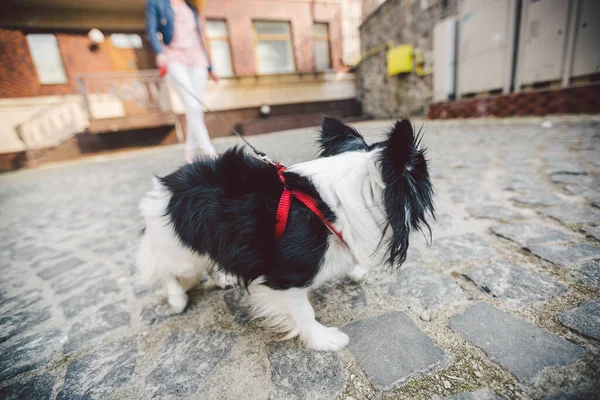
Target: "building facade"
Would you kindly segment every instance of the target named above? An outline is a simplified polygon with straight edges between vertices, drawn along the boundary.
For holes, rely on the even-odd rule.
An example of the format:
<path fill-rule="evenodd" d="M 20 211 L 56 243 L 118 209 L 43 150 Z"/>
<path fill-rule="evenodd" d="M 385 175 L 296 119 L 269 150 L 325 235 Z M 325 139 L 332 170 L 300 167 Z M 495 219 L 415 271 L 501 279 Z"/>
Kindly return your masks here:
<path fill-rule="evenodd" d="M 9 165 L 23 153 L 38 160 L 61 151 L 62 157 L 73 157 L 83 153 L 120 147 L 172 143 L 182 139 L 183 108 L 173 90 L 158 77 L 145 29 L 145 0 L 68 1 L 64 0 L 8 0 L 0 19 L 0 151 Z M 357 102 L 354 75 L 348 72 L 350 63 L 359 59 L 358 28 L 360 21 L 360 0 L 206 0 L 195 3 L 201 13 L 208 39 L 210 56 L 217 73 L 223 79 L 217 84 L 209 82 L 204 100 L 211 109 L 206 116 L 206 122 L 212 137 L 231 134 L 230 124 L 250 134 L 317 124 L 319 113 L 328 113 L 342 117 L 361 115 Z M 266 117 L 259 112 L 262 105 L 269 105 L 270 114 Z"/>

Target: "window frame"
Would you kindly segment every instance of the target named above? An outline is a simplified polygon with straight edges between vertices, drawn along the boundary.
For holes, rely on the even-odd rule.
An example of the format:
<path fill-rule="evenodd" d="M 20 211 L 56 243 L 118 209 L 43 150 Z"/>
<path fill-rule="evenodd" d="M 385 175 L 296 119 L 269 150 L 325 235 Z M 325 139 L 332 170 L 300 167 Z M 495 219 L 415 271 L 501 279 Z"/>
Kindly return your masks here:
<path fill-rule="evenodd" d="M 293 28 L 292 21 L 288 20 L 252 19 L 254 54 L 256 75 L 270 75 L 293 74 L 298 72 L 298 69 L 295 50 L 294 41 Z M 260 61 L 258 55 L 258 44 L 260 40 L 273 41 L 289 41 L 291 46 L 292 60 L 293 71 L 276 72 L 268 73 L 260 73 L 259 71 Z M 286 23 L 289 27 L 289 34 L 258 34 L 255 23 L 261 23 L 265 22 L 268 23 Z"/>
<path fill-rule="evenodd" d="M 42 32 L 31 32 L 25 34 L 25 38 L 27 45 L 28 50 L 35 72 L 37 79 L 38 84 L 41 86 L 49 86 L 66 85 L 70 84 L 70 79 L 66 69 L 63 57 L 59 43 L 56 34 L 52 33 Z M 32 49 L 30 38 L 30 37 L 34 36 L 50 36 L 53 38 L 56 45 L 56 49 L 61 68 L 64 75 L 64 81 L 56 82 L 43 82 L 38 65 L 35 60 L 34 53 Z"/>
<path fill-rule="evenodd" d="M 212 56 L 211 42 L 214 41 L 226 42 L 229 50 L 230 59 L 232 75 L 230 76 L 223 76 L 224 79 L 237 77 L 235 66 L 234 53 L 231 44 L 230 35 L 230 31 L 227 19 L 215 18 L 206 18 L 205 23 L 204 29 L 204 33 L 206 37 L 208 47 L 207 50 L 209 58 L 212 64 L 213 59 Z M 208 34 L 208 24 L 210 21 L 223 22 L 225 25 L 227 36 L 212 37 L 212 39 Z M 216 73 L 220 72 L 217 69 Z"/>
<path fill-rule="evenodd" d="M 319 72 L 323 72 L 331 70 L 333 64 L 332 59 L 330 26 L 329 22 L 314 21 L 312 25 L 313 54 L 313 67 L 315 71 Z M 316 60 L 316 41 L 323 42 L 327 43 L 329 66 L 325 69 L 317 69 Z M 314 29 L 315 25 L 325 25 L 327 28 L 327 35 L 325 36 L 320 35 L 316 35 Z"/>

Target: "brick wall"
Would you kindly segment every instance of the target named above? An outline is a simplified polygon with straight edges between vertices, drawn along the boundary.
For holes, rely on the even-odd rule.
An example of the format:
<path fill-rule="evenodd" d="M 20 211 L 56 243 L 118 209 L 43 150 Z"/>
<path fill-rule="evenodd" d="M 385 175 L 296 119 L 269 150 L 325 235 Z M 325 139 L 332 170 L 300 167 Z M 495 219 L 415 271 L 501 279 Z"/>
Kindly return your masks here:
<path fill-rule="evenodd" d="M 333 69 L 343 69 L 341 58 L 341 31 L 340 4 L 280 1 L 276 2 L 267 0 L 220 0 L 207 2 L 204 17 L 210 19 L 226 19 L 232 51 L 234 70 L 237 75 L 256 75 L 256 65 L 253 20 L 290 21 L 296 68 L 297 72 L 309 72 L 313 70 L 314 61 L 312 35 L 312 27 L 313 15 L 316 22 L 329 22 L 331 63 Z"/>
<path fill-rule="evenodd" d="M 0 98 L 22 97 L 52 95 L 63 95 L 76 93 L 77 89 L 74 76 L 79 73 L 111 70 L 111 64 L 107 52 L 101 49 L 96 52 L 89 51 L 89 41 L 85 33 L 62 33 L 56 34 L 60 53 L 69 82 L 65 84 L 49 85 L 40 85 L 28 46 L 25 33 L 20 30 L 0 29 L 0 53 L 2 57 L 0 64 Z"/>

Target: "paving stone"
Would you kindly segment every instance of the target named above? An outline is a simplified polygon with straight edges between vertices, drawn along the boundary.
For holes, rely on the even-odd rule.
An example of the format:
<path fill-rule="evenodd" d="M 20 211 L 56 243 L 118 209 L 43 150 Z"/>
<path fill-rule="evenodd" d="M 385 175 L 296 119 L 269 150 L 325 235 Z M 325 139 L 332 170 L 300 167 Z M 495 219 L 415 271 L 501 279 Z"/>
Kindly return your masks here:
<path fill-rule="evenodd" d="M 241 325 L 244 325 L 248 323 L 253 319 L 248 308 L 245 302 L 246 298 L 242 292 L 236 288 L 232 288 L 228 289 L 224 296 L 224 300 L 229 311 L 233 315 L 235 322 Z"/>
<path fill-rule="evenodd" d="M 269 364 L 268 355 L 268 344 L 266 352 L 261 340 L 260 346 L 246 334 L 242 334 L 228 356 L 222 360 L 208 378 L 204 379 L 202 387 L 194 393 L 195 398 L 211 400 L 218 399 L 269 399 L 269 394 L 274 392 L 271 378 L 272 370 Z M 295 371 L 292 376 L 297 375 Z"/>
<path fill-rule="evenodd" d="M 0 297 L 0 315 L 7 315 L 16 313 L 24 311 L 28 309 L 34 305 L 38 306 L 41 300 L 42 300 L 41 291 L 36 289 L 28 292 L 21 293 L 17 296 L 8 298 L 4 298 Z"/>
<path fill-rule="evenodd" d="M 268 344 L 267 352 L 271 368 L 271 379 L 275 389 L 274 398 L 279 399 L 330 399 L 337 398 L 344 389 L 346 379 L 339 354 L 335 352 L 317 352 L 299 346 L 291 342 L 273 342 Z"/>
<path fill-rule="evenodd" d="M 149 326 L 161 323 L 170 318 L 179 315 L 179 314 L 175 312 L 172 306 L 171 307 L 166 298 L 165 299 L 161 299 L 161 301 L 144 306 L 141 312 L 141 321 L 144 326 Z"/>
<path fill-rule="evenodd" d="M 438 256 L 445 262 L 454 262 L 478 259 L 488 259 L 496 256 L 496 252 L 483 237 L 472 233 L 468 233 L 460 236 L 448 237 L 440 238 L 433 242 L 432 248 L 437 251 Z"/>
<path fill-rule="evenodd" d="M 67 272 L 72 272 L 76 268 L 84 264 L 84 261 L 76 257 L 71 257 L 65 260 L 57 262 L 54 266 L 44 269 L 38 272 L 37 275 L 43 279 L 46 280 L 52 279 Z"/>
<path fill-rule="evenodd" d="M 377 388 L 385 390 L 402 385 L 412 378 L 429 373 L 448 364 L 449 360 L 445 352 L 434 343 L 432 339 L 419 330 L 408 315 L 400 312 L 394 312 L 352 323 L 344 327 L 343 331 L 350 336 L 349 348 L 359 366 L 367 375 L 369 379 Z"/>
<path fill-rule="evenodd" d="M 467 341 L 483 350 L 493 360 L 501 365 L 514 375 L 522 382 L 528 382 L 532 380 L 547 367 L 568 365 L 584 355 L 585 351 L 580 347 L 564 339 L 501 311 L 484 302 L 480 302 L 470 307 L 462 314 L 457 314 L 450 318 L 449 325 L 453 331 L 462 335 Z"/>
<path fill-rule="evenodd" d="M 69 352 L 77 349 L 91 342 L 97 341 L 104 337 L 110 332 L 120 327 L 126 326 L 130 324 L 130 316 L 126 308 L 125 301 L 115 303 L 102 307 L 95 313 L 82 319 L 74 324 L 69 331 L 67 340 L 64 346 L 64 351 Z"/>
<path fill-rule="evenodd" d="M 600 399 L 600 384 L 596 383 L 595 385 L 585 388 L 577 389 L 572 391 L 566 392 L 562 392 L 554 394 L 543 399 L 546 400 L 596 400 Z"/>
<path fill-rule="evenodd" d="M 50 285 L 56 294 L 65 294 L 77 290 L 91 282 L 103 277 L 106 277 L 107 273 L 105 266 L 102 264 L 87 264 L 81 267 L 76 268 L 68 274 L 65 274 L 51 281 Z"/>
<path fill-rule="evenodd" d="M 588 187 L 600 187 L 600 179 L 592 175 L 588 175 L 584 170 L 584 174 L 553 174 L 549 177 L 554 183 L 568 185 Z"/>
<path fill-rule="evenodd" d="M 0 381 L 6 381 L 22 373 L 33 370 L 49 362 L 54 357 L 60 353 L 60 342 L 62 335 L 56 328 L 51 330 L 25 337 L 13 344 L 2 348 L 0 360 Z"/>
<path fill-rule="evenodd" d="M 532 244 L 525 248 L 535 255 L 545 260 L 557 265 L 570 268 L 579 263 L 600 255 L 600 247 L 587 244 L 552 245 L 543 244 Z"/>
<path fill-rule="evenodd" d="M 54 378 L 50 375 L 46 374 L 41 374 L 27 381 L 14 383 L 15 384 L 0 389 L 0 397 L 4 400 L 47 400 L 51 399 L 54 382 Z"/>
<path fill-rule="evenodd" d="M 583 175 L 587 174 L 587 172 L 581 163 L 575 160 L 566 160 L 554 159 L 549 157 L 546 161 L 548 164 L 548 174 L 554 174 L 565 175 L 567 174 L 578 175 L 582 174 Z"/>
<path fill-rule="evenodd" d="M 422 266 L 413 264 L 401 269 L 397 281 L 390 286 L 390 295 L 397 297 L 405 297 L 411 305 L 421 311 L 429 311 L 434 310 L 462 294 L 460 287 L 450 278 L 434 272 L 427 268 Z"/>
<path fill-rule="evenodd" d="M 76 360 L 67 367 L 63 388 L 59 394 L 58 399 L 92 398 L 105 399 L 128 383 L 134 371 L 137 360 L 137 345 L 135 337 L 129 337 L 104 345 Z"/>
<path fill-rule="evenodd" d="M 449 397 L 445 397 L 444 399 L 449 400 L 502 400 L 502 398 L 497 395 L 492 391 L 488 389 L 481 389 L 476 391 L 460 393 Z"/>
<path fill-rule="evenodd" d="M 213 370 L 217 364 L 229 354 L 236 340 L 236 335 L 232 333 L 216 331 L 177 330 L 171 333 L 154 353 L 154 362 L 156 366 L 146 378 L 146 383 L 154 389 L 154 396 L 163 396 L 173 394 L 183 396 L 194 392 L 202 382 Z"/>
<path fill-rule="evenodd" d="M 531 192 L 546 191 L 547 189 L 546 185 L 536 180 L 531 178 L 527 178 L 516 176 L 511 176 L 507 181 L 504 187 L 505 190 L 508 190 L 520 192 Z"/>
<path fill-rule="evenodd" d="M 340 306 L 346 309 L 358 309 L 367 305 L 367 300 L 365 290 L 361 284 L 347 278 L 345 279 L 324 284 L 311 292 L 311 302 L 315 310 L 319 311 L 324 310 L 334 304 L 337 311 L 340 311 Z"/>
<path fill-rule="evenodd" d="M 0 344 L 10 338 L 19 334 L 49 319 L 51 316 L 50 306 L 40 309 L 27 310 L 4 317 L 0 317 Z"/>
<path fill-rule="evenodd" d="M 493 225 L 490 229 L 494 234 L 515 242 L 522 246 L 526 246 L 530 244 L 563 241 L 573 241 L 578 237 L 570 233 L 566 233 L 555 229 L 549 228 L 539 224 L 530 222 L 517 222 L 519 223 Z"/>
<path fill-rule="evenodd" d="M 596 259 L 582 265 L 579 269 L 573 272 L 574 276 L 585 284 L 593 286 L 600 286 L 600 259 Z"/>
<path fill-rule="evenodd" d="M 489 205 L 482 206 L 478 206 L 468 207 L 467 210 L 474 218 L 487 219 L 506 220 L 518 218 L 523 217 L 520 213 L 501 206 Z"/>
<path fill-rule="evenodd" d="M 67 318 L 71 318 L 78 315 L 83 311 L 89 307 L 101 304 L 107 300 L 112 298 L 114 300 L 119 291 L 116 281 L 112 280 L 105 280 L 93 284 L 83 292 L 73 296 L 65 300 L 60 303 Z"/>
<path fill-rule="evenodd" d="M 581 229 L 590 236 L 594 238 L 596 241 L 600 241 L 600 226 L 588 226 Z"/>
<path fill-rule="evenodd" d="M 550 193 L 546 192 L 536 192 L 534 193 L 530 193 L 517 196 L 512 198 L 515 202 L 525 205 L 532 206 L 553 206 L 558 205 L 564 202 L 558 197 Z"/>
<path fill-rule="evenodd" d="M 557 318 L 563 325 L 581 334 L 600 341 L 600 299 L 596 299 L 584 302 L 576 308 L 566 312 L 558 314 Z"/>
<path fill-rule="evenodd" d="M 568 206 L 559 206 L 542 209 L 543 213 L 565 224 L 569 225 L 593 223 L 600 223 L 600 212 L 590 208 L 570 205 Z"/>
<path fill-rule="evenodd" d="M 472 281 L 483 291 L 503 300 L 508 300 L 526 303 L 544 300 L 565 292 L 568 289 L 563 285 L 545 276 L 536 273 L 530 270 L 513 264 L 505 263 L 496 263 L 494 264 L 469 271 L 466 275 Z"/>

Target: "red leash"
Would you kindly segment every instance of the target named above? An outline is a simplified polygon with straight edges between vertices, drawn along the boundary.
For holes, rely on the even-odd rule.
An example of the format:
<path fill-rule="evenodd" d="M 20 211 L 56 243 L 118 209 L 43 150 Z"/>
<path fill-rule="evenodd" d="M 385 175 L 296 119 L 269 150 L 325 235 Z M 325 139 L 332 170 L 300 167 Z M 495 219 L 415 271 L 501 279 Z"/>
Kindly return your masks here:
<path fill-rule="evenodd" d="M 280 199 L 276 214 L 275 237 L 276 242 L 280 240 L 285 230 L 291 205 L 292 196 L 302 203 L 326 225 L 329 230 L 333 233 L 345 244 L 346 244 L 340 232 L 336 230 L 332 223 L 328 221 L 319 209 L 314 198 L 300 191 L 287 189 L 284 173 L 286 169 L 281 163 L 276 165 L 278 176 L 284 185 L 284 189 Z"/>

